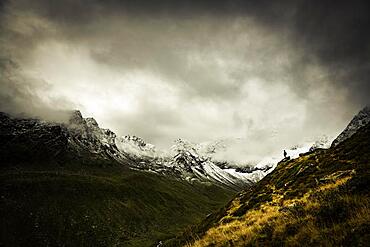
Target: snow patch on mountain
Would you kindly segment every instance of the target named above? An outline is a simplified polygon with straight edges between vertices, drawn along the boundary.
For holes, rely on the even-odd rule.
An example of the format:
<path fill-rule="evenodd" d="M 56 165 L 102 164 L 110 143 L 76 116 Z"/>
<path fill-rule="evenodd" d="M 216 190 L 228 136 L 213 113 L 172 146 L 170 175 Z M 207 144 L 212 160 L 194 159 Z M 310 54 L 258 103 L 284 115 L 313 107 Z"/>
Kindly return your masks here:
<path fill-rule="evenodd" d="M 370 122 L 370 106 L 366 106 L 356 115 L 353 118 L 344 130 L 332 143 L 332 147 L 336 146 L 340 143 L 352 136 L 353 134 L 357 132 L 357 130 L 366 125 Z"/>
<path fill-rule="evenodd" d="M 142 157 L 153 158 L 160 156 L 160 151 L 156 150 L 155 146 L 151 144 L 146 143 L 144 140 L 139 137 L 135 136 L 126 135 L 126 136 L 116 138 L 116 144 L 119 150 L 121 150 L 121 151 L 138 157 Z"/>
<path fill-rule="evenodd" d="M 80 111 L 72 111 L 68 122 L 60 124 L 33 119 L 14 119 L 3 114 L 0 118 L 1 122 L 0 129 L 4 140 L 15 140 L 13 136 L 24 135 L 30 139 L 30 143 L 36 142 L 59 144 L 51 149 L 49 144 L 45 146 L 45 150 L 50 149 L 51 156 L 58 160 L 62 149 L 66 151 L 64 157 L 72 158 L 77 157 L 83 160 L 103 160 L 109 162 L 113 160 L 119 164 L 128 166 L 132 169 L 142 170 L 189 181 L 209 182 L 239 190 L 261 179 L 273 170 L 282 158 L 282 153 L 266 157 L 256 162 L 246 161 L 241 163 L 224 159 L 225 155 L 217 155 L 224 152 L 238 144 L 242 144 L 240 139 L 227 139 L 198 143 L 194 143 L 181 139 L 177 139 L 169 150 L 159 150 L 154 145 L 147 143 L 139 137 L 127 135 L 118 138 L 114 132 L 100 127 L 94 118 L 83 118 Z M 290 158 L 296 158 L 301 154 L 319 148 L 326 148 L 329 139 L 322 138 L 286 150 Z"/>

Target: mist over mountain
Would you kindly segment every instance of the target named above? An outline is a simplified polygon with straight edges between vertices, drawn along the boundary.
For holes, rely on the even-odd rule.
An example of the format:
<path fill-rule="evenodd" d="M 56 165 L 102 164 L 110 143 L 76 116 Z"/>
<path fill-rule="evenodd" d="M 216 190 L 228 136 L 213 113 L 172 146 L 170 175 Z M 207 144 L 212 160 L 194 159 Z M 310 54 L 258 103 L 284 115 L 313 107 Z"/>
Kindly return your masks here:
<path fill-rule="evenodd" d="M 169 148 L 177 137 L 197 143 L 230 138 L 242 138 L 233 156 L 239 155 L 241 159 L 261 159 L 267 153 L 276 153 L 294 143 L 302 143 L 309 139 L 316 139 L 322 135 L 337 136 L 353 114 L 368 102 L 369 82 L 368 75 L 368 4 L 362 1 L 329 3 L 331 2 L 313 3 L 309 1 L 287 1 L 278 5 L 267 1 L 250 2 L 238 1 L 189 1 L 185 4 L 171 1 L 160 1 L 152 4 L 141 1 L 67 1 L 62 4 L 40 0 L 30 1 L 4 1 L 0 12 L 1 48 L 0 65 L 1 77 L 0 110 L 14 114 L 25 114 L 32 117 L 38 116 L 50 120 L 65 120 L 64 110 L 80 109 L 83 114 L 97 119 L 101 125 L 121 135 L 137 135 L 162 148 Z"/>
<path fill-rule="evenodd" d="M 251 0 L 155 0 L 69 0 L 61 1 L 39 0 L 0 0 L 0 220 L 0 246 L 255 246 L 306 246 L 365 246 L 369 239 L 369 169 L 370 76 L 370 1 Z"/>
<path fill-rule="evenodd" d="M 296 145 L 286 151 L 285 158 L 267 157 L 258 163 L 241 164 L 220 159 L 215 154 L 227 148 L 227 142 L 221 141 L 196 144 L 180 139 L 176 140 L 170 151 L 158 151 L 154 145 L 146 143 L 141 137 L 127 135 L 120 137 L 108 129 L 100 128 L 95 118 L 84 118 L 80 111 L 69 112 L 69 120 L 63 123 L 53 122 L 32 118 L 23 118 L 0 113 L 0 164 L 0 180 L 1 188 L 0 213 L 2 218 L 0 242 L 7 244 L 58 245 L 64 244 L 77 245 L 95 245 L 100 242 L 106 245 L 150 246 L 163 241 L 169 246 L 183 246 L 183 241 L 196 246 L 207 246 L 226 242 L 245 243 L 249 241 L 238 225 L 233 223 L 233 235 L 222 233 L 222 229 L 230 227 L 229 222 L 240 222 L 243 214 L 264 214 L 259 223 L 252 224 L 250 233 L 260 243 L 272 243 L 276 241 L 274 235 L 268 240 L 260 237 L 259 226 L 271 221 L 273 225 L 283 223 L 271 220 L 274 214 L 278 218 L 293 221 L 290 215 L 279 215 L 280 210 L 290 210 L 291 204 L 300 203 L 304 211 L 303 217 L 310 217 L 311 221 L 331 221 L 330 215 L 335 213 L 339 205 L 345 203 L 341 224 L 333 228 L 314 228 L 321 233 L 335 229 L 345 235 L 344 242 L 353 243 L 367 239 L 361 233 L 368 215 L 366 187 L 368 183 L 368 147 L 369 121 L 368 108 L 364 107 L 352 120 L 331 146 L 326 137 L 307 145 Z M 339 195 L 335 198 L 350 198 L 345 200 L 321 199 L 320 192 L 330 190 Z M 311 197 L 319 214 L 311 218 L 311 206 L 306 199 Z M 66 224 L 79 232 L 78 236 L 69 230 L 54 234 Z M 348 195 L 335 191 L 336 186 L 348 187 L 352 192 Z M 236 197 L 216 213 L 208 211 L 226 203 L 237 192 Z M 304 223 L 294 226 L 303 234 L 308 234 Z M 351 238 L 344 224 L 350 224 L 355 233 Z M 203 222 L 183 232 L 187 224 L 194 224 L 203 218 Z M 315 241 L 319 243 L 328 241 L 315 234 Z M 280 239 L 295 233 L 282 231 Z M 357 218 L 353 218 L 347 209 L 355 210 Z M 341 243 L 340 238 L 330 238 L 330 241 Z M 266 214 L 261 205 L 272 213 Z M 178 222 L 178 228 L 173 226 L 174 221 Z M 64 223 L 58 225 L 61 216 Z M 280 198 L 280 204 L 274 202 Z M 214 231 L 208 234 L 207 229 Z"/>
<path fill-rule="evenodd" d="M 313 244 L 321 246 L 325 245 L 330 246 L 340 245 L 347 246 L 357 246 L 365 244 L 370 239 L 368 222 L 369 216 L 369 191 L 366 187 L 370 184 L 369 161 L 369 146 L 370 128 L 367 106 L 352 119 L 347 128 L 338 137 L 330 148 L 326 149 L 316 147 L 294 159 L 286 158 L 280 161 L 275 169 L 254 186 L 244 190 L 225 206 L 176 238 L 169 241 L 167 246 L 243 246 L 256 245 L 273 246 L 277 243 L 282 243 L 287 246 L 309 246 Z M 364 123 L 361 127 L 358 123 Z"/>

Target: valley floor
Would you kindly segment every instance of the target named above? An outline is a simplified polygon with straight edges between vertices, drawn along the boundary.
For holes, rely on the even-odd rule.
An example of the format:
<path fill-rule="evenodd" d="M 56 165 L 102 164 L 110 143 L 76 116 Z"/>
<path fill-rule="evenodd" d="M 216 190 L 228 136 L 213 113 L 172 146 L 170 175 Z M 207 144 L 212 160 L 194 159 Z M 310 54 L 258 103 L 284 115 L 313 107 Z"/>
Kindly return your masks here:
<path fill-rule="evenodd" d="M 208 214 L 225 204 L 236 193 L 214 185 L 195 183 L 193 184 L 156 175 L 152 173 L 116 169 L 46 170 L 18 168 L 20 169 L 2 170 L 0 174 L 0 246 L 150 246 L 155 245 L 158 241 L 173 237 L 189 225 L 197 223 Z"/>

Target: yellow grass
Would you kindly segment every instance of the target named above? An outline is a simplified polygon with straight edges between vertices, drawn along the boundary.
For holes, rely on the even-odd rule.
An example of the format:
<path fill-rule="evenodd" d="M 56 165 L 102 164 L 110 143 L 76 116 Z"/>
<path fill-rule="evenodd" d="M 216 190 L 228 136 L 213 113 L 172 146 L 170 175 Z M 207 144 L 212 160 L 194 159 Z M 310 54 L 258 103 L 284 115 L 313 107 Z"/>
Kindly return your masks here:
<path fill-rule="evenodd" d="M 317 226 L 315 217 L 308 213 L 301 217 L 288 212 L 298 205 L 306 212 L 314 212 L 318 210 L 322 202 L 318 199 L 311 199 L 313 194 L 317 195 L 333 191 L 340 186 L 348 182 L 354 173 L 354 171 L 345 171 L 331 174 L 324 179 L 326 183 L 304 194 L 303 196 L 287 200 L 283 199 L 283 191 L 277 191 L 273 187 L 272 201 L 263 203 L 260 207 L 247 211 L 247 213 L 241 217 L 235 217 L 231 214 L 240 207 L 240 203 L 239 199 L 232 202 L 226 216 L 220 221 L 218 225 L 208 230 L 205 235 L 191 243 L 185 246 L 190 247 L 219 246 L 244 246 L 249 243 L 253 243 L 256 246 L 264 246 L 263 237 L 266 229 L 270 229 L 270 233 L 274 239 L 282 239 L 285 245 L 292 246 L 298 246 L 303 239 L 311 239 L 304 245 L 313 244 L 317 241 L 328 246 L 335 244 L 330 237 L 326 239 L 321 232 L 324 230 Z M 350 196 L 340 198 L 349 205 L 354 205 L 354 213 L 348 220 L 347 224 L 355 226 L 359 224 L 368 222 L 370 219 L 369 199 L 365 198 L 358 198 Z M 340 233 L 343 229 L 343 225 L 339 224 L 335 224 L 329 229 L 323 229 L 326 231 Z M 283 238 L 288 226 L 294 226 L 296 230 L 296 234 L 287 235 Z M 283 208 L 288 210 L 281 210 Z"/>

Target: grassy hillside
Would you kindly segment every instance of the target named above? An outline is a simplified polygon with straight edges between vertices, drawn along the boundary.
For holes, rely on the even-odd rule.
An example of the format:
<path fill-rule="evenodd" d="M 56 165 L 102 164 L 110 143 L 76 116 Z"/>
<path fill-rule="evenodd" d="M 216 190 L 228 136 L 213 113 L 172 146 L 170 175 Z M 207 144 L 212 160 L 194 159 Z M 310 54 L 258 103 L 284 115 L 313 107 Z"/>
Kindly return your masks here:
<path fill-rule="evenodd" d="M 363 128 L 352 137 L 335 147 L 328 150 L 319 150 L 290 161 L 280 162 L 275 170 L 263 179 L 255 186 L 238 194 L 229 204 L 217 213 L 210 216 L 197 226 L 189 229 L 183 236 L 169 242 L 168 245 L 205 246 L 367 246 L 370 241 L 370 144 L 370 125 Z"/>
<path fill-rule="evenodd" d="M 0 174 L 0 246 L 151 246 L 162 240 L 172 237 L 188 225 L 195 223 L 224 204 L 235 194 L 232 192 L 213 185 L 197 184 L 192 184 L 182 181 L 174 180 L 150 173 L 140 172 L 124 169 L 118 169 L 113 168 L 76 170 L 56 169 L 44 171 L 39 169 L 27 170 L 21 168 L 2 170 Z"/>

